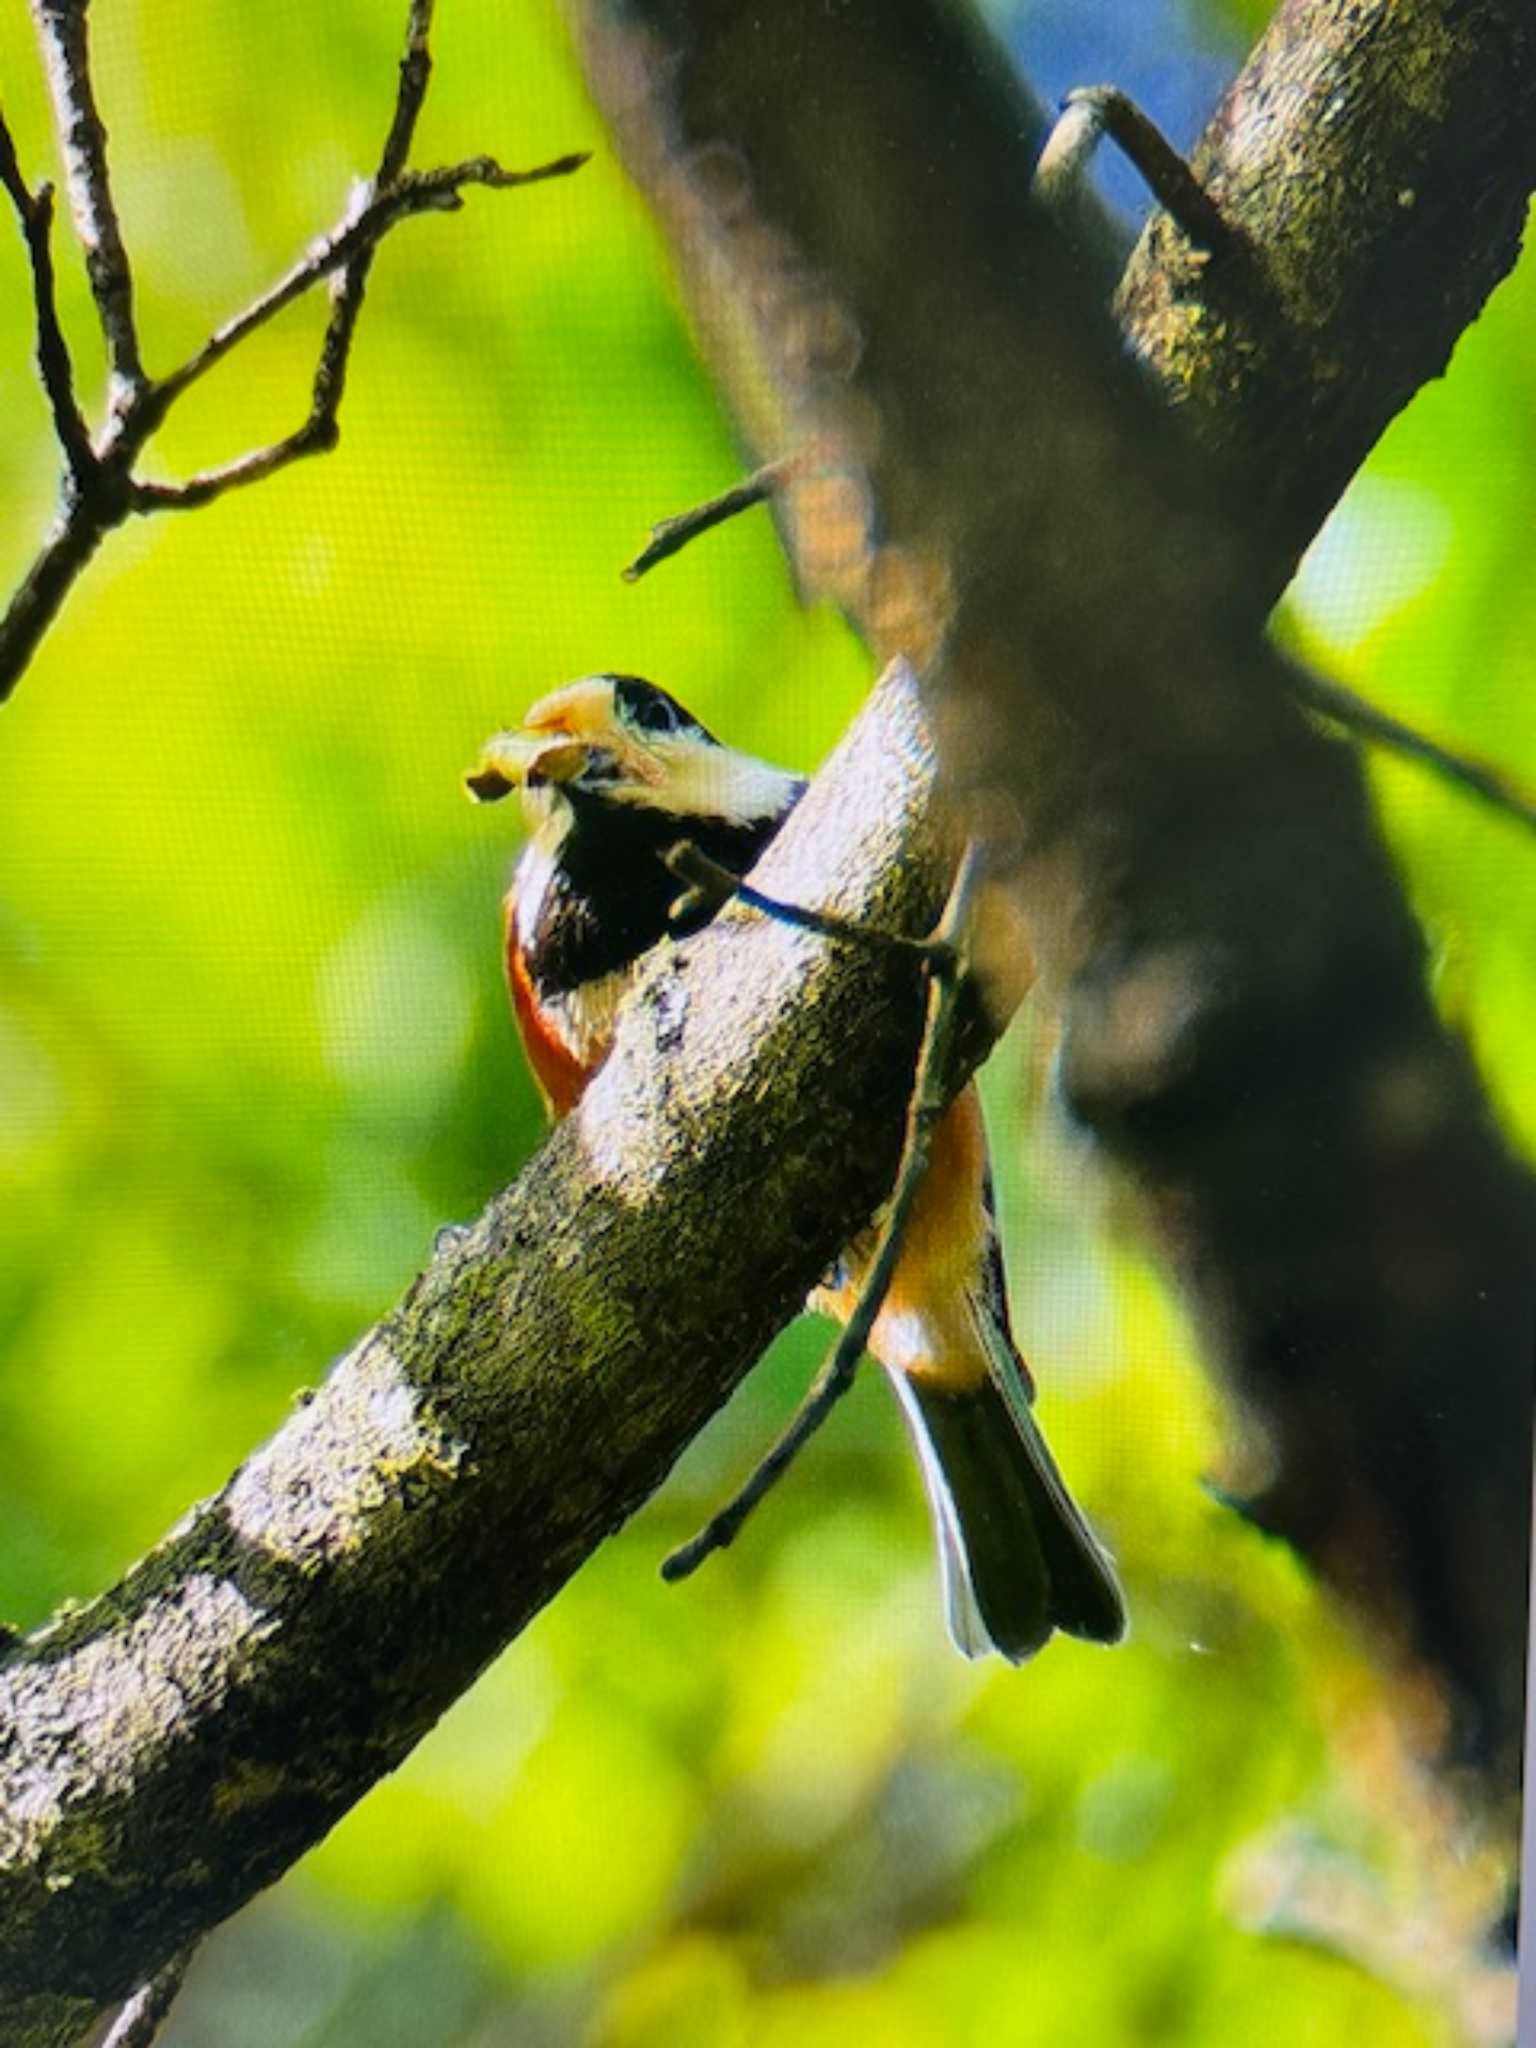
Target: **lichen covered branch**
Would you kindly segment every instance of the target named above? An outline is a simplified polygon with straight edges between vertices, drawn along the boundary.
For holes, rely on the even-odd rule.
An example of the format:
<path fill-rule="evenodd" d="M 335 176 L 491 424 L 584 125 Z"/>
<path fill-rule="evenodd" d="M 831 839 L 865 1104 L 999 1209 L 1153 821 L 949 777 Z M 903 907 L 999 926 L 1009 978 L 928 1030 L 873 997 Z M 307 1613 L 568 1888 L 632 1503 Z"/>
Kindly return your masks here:
<path fill-rule="evenodd" d="M 1443 373 L 1458 339 L 1517 258 L 1536 176 L 1536 30 L 1528 6 L 1500 0 L 1285 0 L 1210 122 L 1191 164 L 1200 186 L 1256 259 L 1250 267 L 1208 261 L 1165 215 L 1154 218 L 1130 262 L 1118 299 L 1126 334 L 1207 454 L 1209 479 L 1225 507 L 1261 542 L 1268 567 L 1254 594 L 1264 607 L 1280 594 L 1299 556 L 1386 425 L 1426 381 Z"/>
<path fill-rule="evenodd" d="M 704 934 L 663 954 L 625 1013 L 610 1062 L 520 1179 L 468 1230 L 452 1234 L 399 1307 L 361 1340 L 269 1442 L 113 1590 L 9 1650 L 0 1666 L 0 2037 L 15 2048 L 66 2048 L 95 2011 L 123 1997 L 297 1858 L 406 1752 L 598 1542 L 643 1501 L 885 1193 L 894 1172 L 922 1005 L 911 958 L 855 948 L 731 907 Z M 895 671 L 795 812 L 758 875 L 773 893 L 899 932 L 924 933 L 942 901 L 953 848 L 935 800 L 931 751 L 910 677 Z"/>

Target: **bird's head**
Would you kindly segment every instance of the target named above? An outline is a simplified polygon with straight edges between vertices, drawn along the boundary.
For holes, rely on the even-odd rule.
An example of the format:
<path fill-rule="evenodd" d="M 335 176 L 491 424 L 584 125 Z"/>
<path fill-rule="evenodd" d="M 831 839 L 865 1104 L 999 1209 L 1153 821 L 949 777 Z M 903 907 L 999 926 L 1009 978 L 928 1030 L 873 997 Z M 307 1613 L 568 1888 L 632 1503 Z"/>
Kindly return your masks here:
<path fill-rule="evenodd" d="M 492 735 L 464 784 L 476 802 L 495 802 L 518 789 L 533 832 L 562 831 L 578 808 L 612 806 L 650 809 L 680 820 L 707 818 L 743 822 L 781 814 L 803 786 L 796 777 L 723 745 L 666 691 L 636 676 L 603 674 L 582 678 L 538 700 L 517 729 Z"/>

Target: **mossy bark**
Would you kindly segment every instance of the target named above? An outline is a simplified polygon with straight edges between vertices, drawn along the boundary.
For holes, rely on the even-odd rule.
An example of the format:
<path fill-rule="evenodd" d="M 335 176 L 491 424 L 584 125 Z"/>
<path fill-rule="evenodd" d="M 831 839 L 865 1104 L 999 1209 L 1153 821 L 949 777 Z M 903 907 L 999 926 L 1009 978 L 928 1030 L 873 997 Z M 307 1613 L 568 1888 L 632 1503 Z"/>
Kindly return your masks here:
<path fill-rule="evenodd" d="M 591 1550 L 649 1495 L 884 1192 L 893 1173 L 922 1004 L 914 962 L 832 942 L 732 909 L 696 939 L 662 951 L 599 1079 L 514 1185 L 465 1233 L 452 1235 L 397 1309 L 359 1342 L 268 1443 L 112 1590 L 9 1649 L 0 1670 L 0 2037 L 17 2048 L 72 2041 L 88 2019 L 284 1870 L 405 1754 Z M 948 876 L 929 748 L 910 676 L 890 675 L 759 871 L 768 888 L 885 927 L 920 933 L 936 914 Z"/>
<path fill-rule="evenodd" d="M 1260 594 L 1273 599 L 1341 491 L 1387 424 L 1425 382 L 1444 373 L 1457 340 L 1518 256 L 1536 173 L 1536 10 L 1518 0 L 1286 0 L 1200 140 L 1193 166 L 1244 245 L 1247 259 L 1207 259 L 1165 215 L 1152 220 L 1120 287 L 1119 311 L 1127 332 L 1208 454 L 1213 488 L 1261 544 L 1269 567 Z"/>

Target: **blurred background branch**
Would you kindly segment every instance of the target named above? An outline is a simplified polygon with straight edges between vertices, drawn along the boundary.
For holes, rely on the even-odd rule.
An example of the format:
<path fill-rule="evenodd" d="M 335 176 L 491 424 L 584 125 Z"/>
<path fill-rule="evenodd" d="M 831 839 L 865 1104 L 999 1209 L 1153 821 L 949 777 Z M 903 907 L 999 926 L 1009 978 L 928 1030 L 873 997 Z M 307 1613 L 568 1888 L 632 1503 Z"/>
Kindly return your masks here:
<path fill-rule="evenodd" d="M 1478 1757 L 1504 1794 L 1519 1783 L 1535 1285 L 1536 1185 L 1503 1143 L 1464 1047 L 1434 1014 L 1421 938 L 1373 822 L 1356 759 L 1310 726 L 1293 703 L 1286 666 L 1254 632 L 1312 527 L 1234 514 L 1230 478 L 1124 366 L 1120 336 L 1068 245 L 1027 195 L 1045 129 L 1038 107 L 968 16 L 930 0 L 883 9 L 877 31 L 852 8 L 785 5 L 771 17 L 674 0 L 582 7 L 589 76 L 674 247 L 701 323 L 764 455 L 815 434 L 864 524 L 827 571 L 818 498 L 786 494 L 802 575 L 839 598 L 874 643 L 923 663 L 949 773 L 1010 861 L 1029 942 L 1063 1011 L 1061 1077 L 1068 1104 L 1140 1186 L 1160 1241 L 1265 1444 L 1232 1488 L 1372 1616 L 1378 1639 L 1434 1676 L 1460 1758 Z M 1433 104 L 1404 81 L 1440 74 L 1448 33 L 1430 8 L 1359 7 L 1288 5 L 1216 119 L 1218 142 L 1199 161 L 1213 199 L 1239 185 L 1241 262 L 1161 226 L 1159 245 L 1180 249 L 1181 329 L 1205 332 L 1209 383 L 1229 413 L 1252 414 L 1313 525 L 1403 398 L 1507 268 L 1529 182 L 1532 74 L 1504 9 L 1485 9 Z M 1306 139 L 1323 106 L 1350 109 L 1350 154 L 1370 166 L 1368 185 L 1312 174 Z M 1467 121 L 1478 127 L 1478 258 L 1453 234 Z M 1330 282 L 1327 324 L 1295 317 L 1293 242 Z M 1320 351 L 1349 366 L 1351 438 L 1317 401 Z M 1250 133 L 1279 154 L 1289 108 L 1308 109 L 1291 143 L 1306 178 L 1245 160 Z M 1396 347 L 1373 349 L 1384 277 L 1412 276 L 1393 299 Z M 1493 116 L 1469 76 L 1502 89 Z M 1406 205 L 1438 164 L 1445 185 Z"/>

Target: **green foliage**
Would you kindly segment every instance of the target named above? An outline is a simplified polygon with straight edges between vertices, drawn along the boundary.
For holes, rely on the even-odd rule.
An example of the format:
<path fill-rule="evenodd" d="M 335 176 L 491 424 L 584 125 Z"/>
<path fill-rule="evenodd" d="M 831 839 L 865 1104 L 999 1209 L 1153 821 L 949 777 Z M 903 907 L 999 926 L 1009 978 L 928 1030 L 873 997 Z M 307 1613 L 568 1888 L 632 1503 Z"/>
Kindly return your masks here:
<path fill-rule="evenodd" d="M 472 813 L 457 786 L 481 739 L 549 685 L 598 666 L 655 674 L 736 742 L 808 767 L 834 738 L 867 681 L 867 659 L 834 619 L 798 611 L 765 513 L 739 520 L 632 589 L 617 577 L 653 519 L 722 488 L 740 462 L 681 323 L 655 238 L 585 102 L 551 11 L 476 3 L 444 10 L 419 161 L 493 150 L 512 164 L 595 148 L 579 176 L 407 225 L 376 264 L 336 453 L 199 514 L 132 526 L 108 541 L 6 712 L 0 808 L 0 1610 L 23 1624 L 102 1584 L 229 1469 L 413 1275 L 440 1224 L 470 1216 L 538 1141 L 541 1115 L 514 1048 L 500 984 L 497 898 L 513 850 L 503 813 Z M 606 1548 L 409 1762 L 200 1964 L 167 2042 L 590 2042 L 594 2048 L 809 2048 L 858 2035 L 902 2048 L 1022 2042 L 1447 2044 L 1464 2038 L 1468 1931 L 1491 1892 L 1395 1766 L 1376 1694 L 1298 1568 L 1200 1489 L 1233 1440 L 1150 1278 L 1095 1226 L 1091 1171 L 1034 1102 L 1049 1049 L 1027 1025 L 992 1083 L 1021 1329 L 1060 1457 L 1126 1567 L 1136 1637 L 1114 1654 L 1058 1643 L 1025 1673 L 964 1667 L 944 1644 L 920 1492 L 883 1387 L 866 1385 L 729 1554 L 679 1590 L 655 1575 L 787 1411 L 825 1333 L 794 1331 L 656 1503 Z M 384 134 L 403 9 L 368 0 L 261 8 L 123 0 L 96 24 L 99 71 L 151 362 L 163 369 L 332 220 Z M 1387 443 L 1302 585 L 1297 627 L 1326 661 L 1399 712 L 1536 778 L 1523 685 L 1536 599 L 1514 556 L 1529 529 L 1532 278 L 1525 272 Z M 1379 769 L 1382 810 L 1437 940 L 1443 998 L 1472 1035 L 1518 1132 L 1536 1137 L 1526 1026 L 1536 900 L 1518 833 L 1405 767 Z M 217 374 L 155 450 L 166 475 L 228 457 L 302 417 L 322 311 L 301 306 Z M 32 375 L 24 274 L 13 238 L 0 310 L 0 570 L 18 574 L 49 517 L 54 461 Z M 33 178 L 53 165 L 28 29 L 17 8 L 0 25 L 7 108 Z M 100 367 L 78 264 L 66 258 L 65 312 L 89 391 Z M 1445 1930 L 1406 1951 L 1370 1918 L 1386 1921 Z"/>

